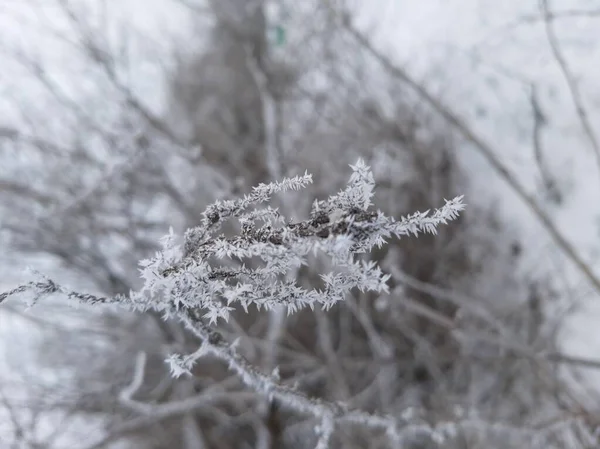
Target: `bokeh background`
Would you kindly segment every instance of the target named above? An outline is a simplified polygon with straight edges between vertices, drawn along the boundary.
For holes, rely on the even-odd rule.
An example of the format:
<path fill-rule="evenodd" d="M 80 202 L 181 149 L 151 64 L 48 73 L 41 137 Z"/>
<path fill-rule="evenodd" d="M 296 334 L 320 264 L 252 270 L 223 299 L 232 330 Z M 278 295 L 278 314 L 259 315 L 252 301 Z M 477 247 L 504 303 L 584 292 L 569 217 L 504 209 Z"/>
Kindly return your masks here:
<path fill-rule="evenodd" d="M 442 447 L 427 432 L 407 435 L 404 448 L 600 448 L 600 4 L 597 0 L 208 0 L 0 0 L 0 291 L 32 278 L 28 266 L 77 289 L 113 296 L 140 287 L 136 262 L 152 254 L 171 225 L 179 233 L 199 222 L 209 201 L 241 195 L 256 184 L 310 171 L 315 182 L 309 190 L 277 200 L 282 211 L 301 220 L 315 198 L 331 195 L 346 183 L 350 164 L 362 156 L 375 172 L 377 207 L 396 217 L 441 206 L 444 200 L 464 193 L 468 209 L 459 221 L 443 228 L 439 235 L 393 241 L 372 255 L 392 277 L 390 294 L 379 297 L 358 292 L 328 312 L 239 311 L 221 330 L 257 367 L 268 372 L 278 366 L 282 380 L 312 396 L 344 401 L 350 406 L 398 417 L 417 409 L 429 423 L 452 422 L 458 414 L 469 418 Z M 196 366 L 193 377 L 172 378 L 164 359 L 173 352 L 192 352 L 198 343 L 179 325 L 152 314 L 136 315 L 114 308 L 77 308 L 55 296 L 29 308 L 27 302 L 14 298 L 0 306 L 0 448 L 313 448 L 315 424 L 244 388 L 227 367 L 209 358 Z M 390 448 L 386 436 L 357 427 L 336 432 L 333 448 Z M 148 407 L 132 407 L 122 396 L 143 361 L 143 381 L 134 398 Z M 308 286 L 317 284 L 322 267 L 316 262 L 298 272 L 298 281 Z"/>

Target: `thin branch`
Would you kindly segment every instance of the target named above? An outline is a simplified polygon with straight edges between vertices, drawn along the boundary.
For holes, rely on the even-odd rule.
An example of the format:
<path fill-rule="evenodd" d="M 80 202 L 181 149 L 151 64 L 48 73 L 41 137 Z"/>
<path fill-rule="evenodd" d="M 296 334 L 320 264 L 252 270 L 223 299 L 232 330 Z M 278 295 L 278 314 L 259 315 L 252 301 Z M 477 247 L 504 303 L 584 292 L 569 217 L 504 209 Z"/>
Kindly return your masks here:
<path fill-rule="evenodd" d="M 559 67 L 568 86 L 571 97 L 574 104 L 579 121 L 596 157 L 599 173 L 600 175 L 600 143 L 591 125 L 577 81 L 569 66 L 561 47 L 553 26 L 553 18 L 550 9 L 549 0 L 540 0 L 540 7 L 543 13 L 545 30 L 552 53 Z"/>
<path fill-rule="evenodd" d="M 565 19 L 576 19 L 587 18 L 591 19 L 600 18 L 600 9 L 567 9 L 569 10 L 553 11 L 548 11 L 548 15 L 544 14 L 540 15 L 536 14 L 532 14 L 524 15 L 516 19 L 512 22 L 502 27 L 502 29 L 509 30 L 525 25 L 534 24 L 544 21 L 548 18 L 553 21 Z"/>
<path fill-rule="evenodd" d="M 547 120 L 545 115 L 542 110 L 537 93 L 536 86 L 532 84 L 531 89 L 530 100 L 533 116 L 533 121 L 532 140 L 535 158 L 542 178 L 542 182 L 545 188 L 547 193 L 555 203 L 560 203 L 563 198 L 555 180 L 546 164 L 543 154 L 542 141 L 542 134 L 543 130 L 547 125 Z"/>

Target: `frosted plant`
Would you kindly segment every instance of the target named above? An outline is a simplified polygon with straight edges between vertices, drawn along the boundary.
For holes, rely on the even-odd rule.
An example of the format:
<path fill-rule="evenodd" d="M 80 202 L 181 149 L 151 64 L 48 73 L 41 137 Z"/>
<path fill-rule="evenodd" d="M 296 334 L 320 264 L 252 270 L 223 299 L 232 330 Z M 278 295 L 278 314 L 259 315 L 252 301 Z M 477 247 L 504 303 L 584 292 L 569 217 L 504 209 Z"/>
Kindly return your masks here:
<path fill-rule="evenodd" d="M 269 310 L 276 306 L 285 306 L 290 314 L 306 307 L 328 309 L 344 299 L 349 291 L 355 288 L 363 291 L 386 292 L 388 277 L 376 264 L 356 256 L 386 244 L 386 239 L 426 233 L 435 234 L 438 225 L 454 220 L 465 207 L 461 197 L 454 198 L 431 214 L 427 211 L 412 214 L 397 220 L 371 208 L 375 184 L 371 169 L 361 159 L 352 167 L 352 174 L 346 188 L 325 200 L 314 202 L 308 220 L 292 221 L 267 204 L 274 194 L 304 188 L 313 181 L 309 174 L 254 187 L 252 192 L 237 200 L 217 201 L 206 208 L 202 222 L 179 237 L 172 231 L 161 240 L 162 249 L 151 258 L 140 262 L 140 272 L 145 285 L 127 296 L 103 297 L 72 291 L 44 277 L 0 295 L 0 304 L 9 296 L 32 292 L 34 302 L 43 296 L 60 294 L 84 304 L 115 303 L 136 311 L 158 310 L 167 318 L 179 319 L 201 342 L 199 349 L 190 355 L 173 355 L 168 358 L 173 376 L 188 374 L 199 358 L 208 353 L 226 362 L 247 386 L 274 399 L 298 412 L 310 414 L 320 420 L 318 448 L 325 448 L 337 425 L 343 422 L 357 423 L 386 430 L 389 435 L 398 435 L 399 418 L 378 416 L 346 408 L 343 404 L 308 397 L 299 391 L 281 383 L 276 372 L 265 375 L 237 352 L 235 343 L 228 343 L 213 325 L 220 319 L 227 320 L 234 307 L 240 306 L 246 311 L 252 306 Z M 306 263 L 310 254 L 328 257 L 332 271 L 321 275 L 323 285 L 317 289 L 305 289 L 286 277 L 287 273 Z M 225 233 L 223 224 L 232 220 L 237 222 L 239 233 L 230 236 Z"/>

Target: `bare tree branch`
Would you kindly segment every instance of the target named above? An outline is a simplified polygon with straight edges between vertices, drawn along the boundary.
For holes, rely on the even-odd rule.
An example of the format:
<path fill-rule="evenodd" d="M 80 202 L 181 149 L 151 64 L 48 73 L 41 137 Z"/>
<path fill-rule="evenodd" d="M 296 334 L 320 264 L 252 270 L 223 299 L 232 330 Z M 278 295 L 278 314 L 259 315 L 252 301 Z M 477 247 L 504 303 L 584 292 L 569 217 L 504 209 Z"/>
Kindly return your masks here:
<path fill-rule="evenodd" d="M 554 30 L 553 21 L 553 17 L 550 11 L 549 0 L 540 0 L 540 7 L 543 13 L 546 35 L 553 55 L 559 67 L 568 86 L 570 94 L 576 110 L 580 123 L 585 134 L 595 155 L 599 173 L 600 175 L 600 144 L 590 122 L 577 82 L 573 73 L 570 68 L 561 48 L 559 41 Z"/>

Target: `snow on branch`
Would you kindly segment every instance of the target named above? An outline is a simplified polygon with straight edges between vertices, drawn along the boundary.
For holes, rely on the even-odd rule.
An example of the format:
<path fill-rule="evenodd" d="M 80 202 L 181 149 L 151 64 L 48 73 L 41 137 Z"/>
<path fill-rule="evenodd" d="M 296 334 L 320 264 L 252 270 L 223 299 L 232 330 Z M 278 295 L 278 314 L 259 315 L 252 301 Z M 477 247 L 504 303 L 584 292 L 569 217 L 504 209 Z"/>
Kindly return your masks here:
<path fill-rule="evenodd" d="M 274 193 L 300 189 L 312 181 L 309 174 L 275 183 L 260 185 L 240 200 L 219 201 L 207 207 L 202 224 L 187 231 L 180 246 L 173 232 L 162 240 L 163 249 L 152 258 L 141 262 L 141 275 L 145 283 L 142 290 L 131 294 L 129 304 L 137 310 L 158 310 L 168 315 L 184 308 L 199 308 L 205 311 L 204 317 L 214 324 L 220 318 L 227 320 L 233 306 L 238 305 L 246 309 L 251 305 L 261 308 L 270 309 L 276 306 L 285 306 L 290 314 L 304 307 L 322 306 L 326 310 L 343 299 L 352 288 L 379 292 L 386 291 L 388 277 L 375 264 L 354 260 L 355 254 L 368 252 L 375 246 L 382 246 L 388 238 L 421 233 L 435 233 L 438 226 L 456 218 L 463 208 L 462 197 L 457 197 L 432 214 L 418 212 L 398 221 L 370 208 L 374 187 L 373 176 L 368 166 L 360 159 L 354 168 L 347 188 L 325 201 L 315 201 L 308 220 L 295 222 L 287 220 L 274 208 L 248 209 L 252 206 L 268 201 Z M 322 274 L 324 288 L 307 290 L 285 279 L 284 275 L 293 269 L 305 264 L 309 253 L 322 253 L 330 258 L 337 271 Z M 221 231 L 224 223 L 233 218 L 237 218 L 240 234 L 228 237 Z M 263 261 L 260 266 L 249 269 L 245 263 L 251 259 Z"/>
<path fill-rule="evenodd" d="M 223 361 L 253 390 L 268 396 L 297 412 L 312 415 L 320 421 L 318 447 L 325 449 L 337 425 L 346 421 L 386 430 L 390 435 L 397 435 L 398 419 L 349 410 L 342 404 L 309 397 L 291 387 L 283 385 L 275 373 L 269 375 L 262 373 L 236 351 L 235 345 L 228 342 L 211 326 L 220 319 L 227 320 L 234 307 L 266 309 L 284 305 L 290 314 L 306 307 L 320 306 L 326 310 L 345 298 L 351 289 L 386 293 L 388 276 L 376 264 L 356 257 L 384 244 L 390 238 L 437 232 L 437 227 L 457 218 L 465 206 L 461 197 L 455 198 L 433 212 L 417 212 L 397 220 L 386 216 L 380 211 L 371 209 L 375 183 L 371 169 L 361 159 L 352 167 L 352 173 L 346 188 L 325 200 L 314 202 L 308 220 L 294 221 L 282 216 L 279 211 L 266 205 L 274 194 L 304 188 L 312 182 L 312 175 L 306 174 L 267 184 L 261 184 L 240 199 L 215 202 L 207 207 L 200 224 L 179 237 L 172 231 L 161 240 L 162 249 L 152 257 L 140 262 L 140 273 L 145 285 L 127 296 L 110 298 L 74 292 L 46 278 L 20 286 L 0 295 L 0 303 L 14 295 L 29 294 L 35 301 L 44 296 L 60 294 L 79 303 L 94 305 L 114 303 L 136 311 L 159 311 L 166 317 L 178 319 L 202 342 L 198 350 L 186 356 L 174 355 L 168 359 L 174 376 L 188 373 L 200 357 L 209 354 Z M 306 264 L 309 254 L 320 254 L 330 259 L 333 271 L 321 274 L 322 284 L 321 288 L 305 289 L 286 277 L 293 269 Z M 236 235 L 228 235 L 223 231 L 225 223 L 232 220 L 239 231 Z"/>

